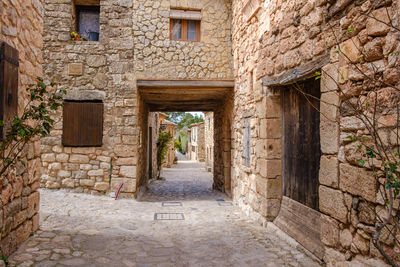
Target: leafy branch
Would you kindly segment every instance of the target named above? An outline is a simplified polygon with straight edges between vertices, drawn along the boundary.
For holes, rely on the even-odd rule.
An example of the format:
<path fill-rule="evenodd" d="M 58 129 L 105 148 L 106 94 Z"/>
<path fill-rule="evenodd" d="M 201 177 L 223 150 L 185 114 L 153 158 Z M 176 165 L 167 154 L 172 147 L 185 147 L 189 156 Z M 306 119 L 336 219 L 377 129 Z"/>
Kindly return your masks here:
<path fill-rule="evenodd" d="M 46 84 L 42 78 L 37 78 L 37 83 L 29 85 L 26 90 L 29 92 L 29 100 L 25 106 L 21 116 L 15 116 L 7 121 L 0 121 L 0 127 L 4 127 L 6 133 L 0 141 L 0 151 L 2 158 L 0 165 L 0 177 L 6 174 L 9 168 L 14 168 L 17 162 L 21 162 L 25 166 L 25 162 L 21 159 L 22 152 L 27 143 L 37 137 L 43 137 L 49 135 L 50 131 L 53 127 L 55 122 L 51 116 L 51 112 L 55 111 L 63 105 L 63 97 L 66 93 L 66 89 L 60 89 L 53 93 L 48 91 L 48 87 L 54 88 L 57 85 L 54 83 Z"/>

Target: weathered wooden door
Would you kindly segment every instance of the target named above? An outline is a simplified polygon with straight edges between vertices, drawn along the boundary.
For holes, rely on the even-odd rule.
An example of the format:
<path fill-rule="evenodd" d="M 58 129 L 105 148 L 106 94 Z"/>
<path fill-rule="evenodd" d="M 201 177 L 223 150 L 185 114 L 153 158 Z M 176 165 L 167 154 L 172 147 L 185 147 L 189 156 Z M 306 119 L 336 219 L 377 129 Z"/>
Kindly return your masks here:
<path fill-rule="evenodd" d="M 284 185 L 284 195 L 305 205 L 316 210 L 320 209 L 318 203 L 319 202 L 318 191 L 319 183 L 318 178 L 321 152 L 320 147 L 320 115 L 319 111 L 320 103 L 320 80 L 311 79 L 287 87 L 282 90 L 283 111 L 284 159 L 283 167 Z"/>

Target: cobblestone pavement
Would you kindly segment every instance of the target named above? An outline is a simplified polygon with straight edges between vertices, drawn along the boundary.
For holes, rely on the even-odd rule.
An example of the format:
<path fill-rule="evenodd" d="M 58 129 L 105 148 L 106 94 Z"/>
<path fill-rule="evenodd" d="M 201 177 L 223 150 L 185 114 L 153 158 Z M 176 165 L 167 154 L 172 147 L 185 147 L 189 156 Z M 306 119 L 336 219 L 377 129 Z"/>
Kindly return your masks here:
<path fill-rule="evenodd" d="M 264 228 L 247 220 L 237 207 L 231 205 L 230 200 L 223 194 L 211 189 L 212 175 L 204 170 L 204 165 L 188 161 L 183 161 L 173 168 L 164 170 L 163 175 L 167 180 L 151 182 L 147 193 L 143 196 L 140 202 L 132 199 L 120 199 L 116 201 L 107 196 L 95 196 L 57 191 L 41 190 L 41 226 L 39 231 L 26 242 L 9 258 L 10 266 L 120 266 L 124 267 L 143 266 L 320 266 L 307 255 L 302 247 L 290 245 L 284 241 L 283 234 L 270 227 Z M 170 220 L 155 220 L 155 213 L 180 213 L 178 214 L 159 214 L 158 218 Z M 182 218 L 181 212 L 185 220 L 171 220 Z"/>

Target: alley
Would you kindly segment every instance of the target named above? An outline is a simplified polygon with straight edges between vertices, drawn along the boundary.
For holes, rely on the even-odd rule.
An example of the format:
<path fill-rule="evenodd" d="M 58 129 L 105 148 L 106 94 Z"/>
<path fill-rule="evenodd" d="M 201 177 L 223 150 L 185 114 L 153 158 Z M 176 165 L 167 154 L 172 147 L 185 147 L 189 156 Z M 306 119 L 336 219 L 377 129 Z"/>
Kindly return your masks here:
<path fill-rule="evenodd" d="M 9 258 L 10 266 L 171 266 L 319 266 L 301 247 L 292 242 L 286 243 L 288 237 L 270 224 L 266 229 L 247 220 L 244 214 L 222 193 L 212 190 L 212 173 L 206 172 L 203 163 L 181 160 L 174 167 L 163 171 L 162 176 L 166 179 L 150 182 L 147 193 L 138 201 L 131 199 L 120 199 L 116 201 L 108 196 L 96 196 L 58 191 L 41 190 L 41 205 L 40 209 L 41 223 L 40 229 L 31 237 Z"/>

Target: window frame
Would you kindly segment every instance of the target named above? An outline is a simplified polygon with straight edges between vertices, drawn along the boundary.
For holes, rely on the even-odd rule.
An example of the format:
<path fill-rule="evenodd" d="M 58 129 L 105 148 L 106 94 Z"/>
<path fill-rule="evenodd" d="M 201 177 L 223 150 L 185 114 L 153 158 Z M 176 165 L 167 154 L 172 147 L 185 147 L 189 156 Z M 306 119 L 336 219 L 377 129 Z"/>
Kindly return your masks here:
<path fill-rule="evenodd" d="M 201 31 L 200 33 L 201 27 L 201 20 L 182 19 L 178 18 L 170 18 L 170 39 L 172 40 L 181 41 L 196 42 L 200 42 L 201 38 Z M 173 20 L 181 20 L 182 24 L 182 32 L 181 37 L 183 38 L 179 39 L 173 38 L 173 34 L 172 30 L 173 26 Z M 196 23 L 196 39 L 194 40 L 188 40 L 187 37 L 187 22 L 189 21 L 195 21 Z"/>
<path fill-rule="evenodd" d="M 83 11 L 95 11 L 99 13 L 99 41 L 100 39 L 101 29 L 100 20 L 101 10 L 101 6 L 99 5 L 75 5 L 75 11 L 74 9 L 75 15 L 75 29 L 78 34 L 80 31 L 80 12 Z"/>
<path fill-rule="evenodd" d="M 242 130 L 243 128 L 242 137 L 242 164 L 247 167 L 251 167 L 251 152 L 252 136 L 251 121 L 250 123 L 251 118 L 250 117 L 246 117 L 243 121 Z"/>

